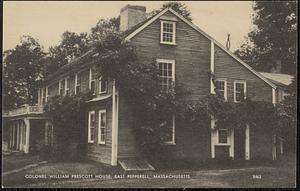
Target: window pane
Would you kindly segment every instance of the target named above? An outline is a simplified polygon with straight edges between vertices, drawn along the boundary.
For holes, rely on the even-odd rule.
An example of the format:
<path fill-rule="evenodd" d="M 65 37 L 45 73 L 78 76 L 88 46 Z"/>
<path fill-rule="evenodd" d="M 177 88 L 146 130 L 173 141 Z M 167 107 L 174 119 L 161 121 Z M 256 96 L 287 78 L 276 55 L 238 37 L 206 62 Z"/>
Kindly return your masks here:
<path fill-rule="evenodd" d="M 223 129 L 221 130 L 219 130 L 219 143 L 227 143 L 227 141 L 228 131 Z"/>

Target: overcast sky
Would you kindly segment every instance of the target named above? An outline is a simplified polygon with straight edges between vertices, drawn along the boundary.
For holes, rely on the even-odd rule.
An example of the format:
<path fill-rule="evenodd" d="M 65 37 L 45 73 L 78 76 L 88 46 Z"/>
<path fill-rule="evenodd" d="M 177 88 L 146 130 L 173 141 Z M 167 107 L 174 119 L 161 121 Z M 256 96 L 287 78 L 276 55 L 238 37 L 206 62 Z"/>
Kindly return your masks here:
<path fill-rule="evenodd" d="M 159 9 L 164 2 L 160 1 L 149 2 L 143 1 L 116 1 L 112 2 L 96 1 L 63 1 L 59 2 L 35 1 L 4 1 L 3 25 L 4 34 L 3 38 L 4 42 L 3 46 L 4 50 L 14 48 L 19 41 L 22 35 L 30 35 L 38 39 L 41 45 L 47 50 L 51 46 L 58 44 L 62 33 L 67 30 L 79 33 L 82 32 L 89 32 L 90 28 L 96 25 L 97 21 L 102 18 L 103 19 L 118 16 L 121 8 L 127 4 L 136 5 L 145 5 L 148 13 L 154 9 Z M 248 32 L 253 28 L 252 21 L 252 2 L 246 1 L 205 2 L 185 1 L 185 2 L 192 14 L 193 19 L 193 23 L 225 46 L 227 34 L 231 33 L 231 50 L 234 51 L 243 41 Z"/>

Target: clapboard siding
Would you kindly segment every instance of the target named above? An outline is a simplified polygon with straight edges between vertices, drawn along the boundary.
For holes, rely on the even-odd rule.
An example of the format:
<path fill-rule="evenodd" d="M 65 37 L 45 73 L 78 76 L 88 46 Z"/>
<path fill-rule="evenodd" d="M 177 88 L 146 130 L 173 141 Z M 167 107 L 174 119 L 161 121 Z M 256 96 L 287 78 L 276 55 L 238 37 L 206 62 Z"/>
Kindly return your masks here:
<path fill-rule="evenodd" d="M 229 55 L 223 50 L 217 46 L 215 46 L 215 78 L 227 78 L 227 93 L 228 101 L 233 101 L 234 97 L 234 80 L 245 80 L 247 88 L 247 97 L 251 98 L 252 100 L 272 102 L 272 87 L 265 82 L 250 71 L 239 63 Z"/>
<path fill-rule="evenodd" d="M 135 138 L 133 130 L 134 126 L 134 117 L 132 108 L 131 106 L 135 103 L 128 103 L 126 99 L 122 96 L 121 92 L 120 91 L 119 106 L 119 114 L 118 135 L 118 158 L 133 157 L 139 156 L 138 152 L 137 147 L 136 141 L 135 143 L 136 138 Z"/>
<path fill-rule="evenodd" d="M 111 98 L 108 98 L 107 100 L 99 102 L 90 103 L 89 107 L 89 111 L 95 111 L 95 125 L 96 123 L 94 134 L 95 132 L 95 138 L 94 143 L 88 143 L 88 150 L 87 154 L 90 159 L 96 160 L 104 163 L 111 164 L 112 134 L 111 129 L 112 131 L 112 115 Z M 99 114 L 99 110 L 103 110 L 101 109 L 106 109 L 106 117 L 107 122 L 106 131 L 106 137 L 105 144 L 98 144 L 98 128 Z M 88 121 L 86 124 L 86 128 L 88 128 Z"/>
<path fill-rule="evenodd" d="M 191 92 L 190 101 L 198 101 L 202 97 L 208 95 L 210 86 L 209 83 L 208 71 L 210 67 L 210 41 L 202 35 L 182 21 L 178 21 L 176 25 L 176 45 L 168 45 L 160 44 L 160 20 L 158 19 L 134 37 L 132 39 L 133 44 L 137 47 L 137 53 L 140 61 L 148 64 L 154 63 L 156 59 L 171 59 L 175 60 L 175 77 L 187 90 Z M 165 15 L 172 16 L 168 11 Z"/>
<path fill-rule="evenodd" d="M 210 89 L 209 77 L 208 73 L 210 66 L 210 40 L 209 40 L 198 32 L 180 20 L 176 23 L 176 45 L 168 45 L 160 44 L 160 20 L 156 20 L 133 38 L 132 42 L 137 48 L 137 52 L 139 60 L 147 64 L 151 64 L 155 63 L 156 59 L 170 59 L 175 60 L 175 75 L 176 81 L 183 85 L 190 93 L 188 100 L 192 102 L 200 101 L 199 99 L 209 95 Z M 198 160 L 207 159 L 210 155 L 210 135 L 207 128 L 208 124 L 204 124 L 203 126 L 196 129 L 191 129 L 184 124 L 176 121 L 176 145 L 166 146 L 166 149 L 171 151 L 177 158 L 195 158 Z M 120 115 L 123 119 L 128 114 L 122 114 L 125 110 L 120 109 Z M 134 143 L 132 141 L 128 141 L 126 145 Z M 129 127 L 125 127 L 128 123 L 124 123 L 124 128 L 129 129 Z M 172 16 L 171 12 L 164 15 Z M 120 142 L 119 147 L 122 147 Z M 125 142 L 125 136 L 123 142 Z"/>

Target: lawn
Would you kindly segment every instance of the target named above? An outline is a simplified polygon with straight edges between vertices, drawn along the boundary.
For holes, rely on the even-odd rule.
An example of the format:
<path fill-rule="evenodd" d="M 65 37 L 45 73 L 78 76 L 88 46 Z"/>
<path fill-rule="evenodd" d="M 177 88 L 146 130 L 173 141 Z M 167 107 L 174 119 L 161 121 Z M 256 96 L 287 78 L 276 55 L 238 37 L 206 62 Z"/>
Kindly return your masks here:
<path fill-rule="evenodd" d="M 5 172 L 21 168 L 27 165 L 28 165 L 40 162 L 41 161 L 37 155 L 26 155 L 22 153 L 12 153 L 8 155 L 3 155 L 2 160 L 2 172 Z"/>
<path fill-rule="evenodd" d="M 181 187 L 187 188 L 198 187 L 220 187 L 224 188 L 251 187 L 295 187 L 295 157 L 289 156 L 282 160 L 271 163 L 248 163 L 245 165 L 237 164 L 237 166 L 229 166 L 233 169 L 229 169 L 224 166 L 220 165 L 213 169 L 213 167 L 199 168 L 185 168 L 172 170 L 167 168 L 154 171 L 142 172 L 124 172 L 119 169 L 89 161 L 66 163 L 48 163 L 33 169 L 29 170 L 13 175 L 9 175 L 3 178 L 4 185 L 8 187 L 12 186 L 29 187 L 79 187 L 83 188 L 92 187 L 124 187 L 128 188 L 139 187 L 145 187 L 149 188 L 154 187 L 170 188 Z M 87 175 L 91 174 L 95 177 L 86 179 L 63 178 L 57 179 L 26 179 L 25 174 L 66 174 L 70 175 L 75 174 L 82 174 Z M 185 175 L 190 176 L 187 178 L 155 178 L 154 175 Z M 127 175 L 143 175 L 132 179 Z M 95 175 L 101 175 L 105 178 L 96 178 Z M 148 179 L 144 177 L 148 175 Z M 106 175 L 110 176 L 108 179 Z M 118 175 L 117 178 L 113 176 Z"/>

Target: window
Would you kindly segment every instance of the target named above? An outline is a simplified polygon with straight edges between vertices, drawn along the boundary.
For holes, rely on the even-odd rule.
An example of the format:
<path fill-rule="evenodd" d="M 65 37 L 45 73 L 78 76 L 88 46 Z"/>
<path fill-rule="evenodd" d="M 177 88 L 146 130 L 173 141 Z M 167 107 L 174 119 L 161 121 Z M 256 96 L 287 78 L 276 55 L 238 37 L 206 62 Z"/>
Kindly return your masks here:
<path fill-rule="evenodd" d="M 64 87 L 65 83 L 63 83 L 63 80 L 60 80 L 59 83 L 59 95 L 63 95 Z"/>
<path fill-rule="evenodd" d="M 45 100 L 47 103 L 49 95 L 48 86 L 45 88 L 45 92 L 46 96 L 45 98 L 47 98 Z"/>
<path fill-rule="evenodd" d="M 46 103 L 45 102 L 46 96 L 46 88 L 42 88 L 42 104 Z"/>
<path fill-rule="evenodd" d="M 94 143 L 94 137 L 95 121 L 95 111 L 90 111 L 89 113 L 88 128 L 88 143 Z"/>
<path fill-rule="evenodd" d="M 218 143 L 221 144 L 227 144 L 228 142 L 228 130 L 226 129 L 219 129 L 218 132 Z"/>
<path fill-rule="evenodd" d="M 106 124 L 106 110 L 99 110 L 99 114 L 98 127 L 98 144 L 105 144 L 105 140 L 106 136 L 105 134 Z"/>
<path fill-rule="evenodd" d="M 78 73 L 76 73 L 75 76 L 75 95 L 80 92 L 80 88 L 81 80 L 79 76 L 78 78 Z"/>
<path fill-rule="evenodd" d="M 237 80 L 235 81 L 234 82 L 234 102 L 239 102 L 243 101 L 246 97 L 246 83 L 245 81 Z"/>
<path fill-rule="evenodd" d="M 69 93 L 70 81 L 68 77 L 66 78 L 65 79 L 65 95 L 69 95 Z"/>
<path fill-rule="evenodd" d="M 176 28 L 176 22 L 166 21 L 161 21 L 161 35 L 160 42 L 164 44 L 176 44 L 175 40 Z"/>
<path fill-rule="evenodd" d="M 169 115 L 169 116 L 161 125 L 163 133 L 163 138 L 162 136 L 163 141 L 167 144 L 175 144 L 175 115 Z"/>
<path fill-rule="evenodd" d="M 99 94 L 103 94 L 107 92 L 107 80 L 102 78 L 103 77 L 101 77 L 98 82 L 99 84 L 98 83 L 99 90 Z"/>
<path fill-rule="evenodd" d="M 96 91 L 96 86 L 95 88 L 96 84 L 96 81 L 95 83 L 96 79 L 96 73 L 95 68 L 90 68 L 89 80 L 90 84 L 89 82 L 89 88 L 94 95 L 95 95 Z"/>
<path fill-rule="evenodd" d="M 175 81 L 175 61 L 173 60 L 169 60 L 159 59 L 157 60 L 160 73 L 159 75 L 161 88 L 162 91 L 168 91 L 169 89 Z"/>
<path fill-rule="evenodd" d="M 222 80 L 218 79 L 217 81 L 216 79 L 216 87 L 215 91 L 216 89 L 216 94 L 221 97 L 225 99 L 223 100 L 227 100 L 227 82 L 226 80 Z"/>

